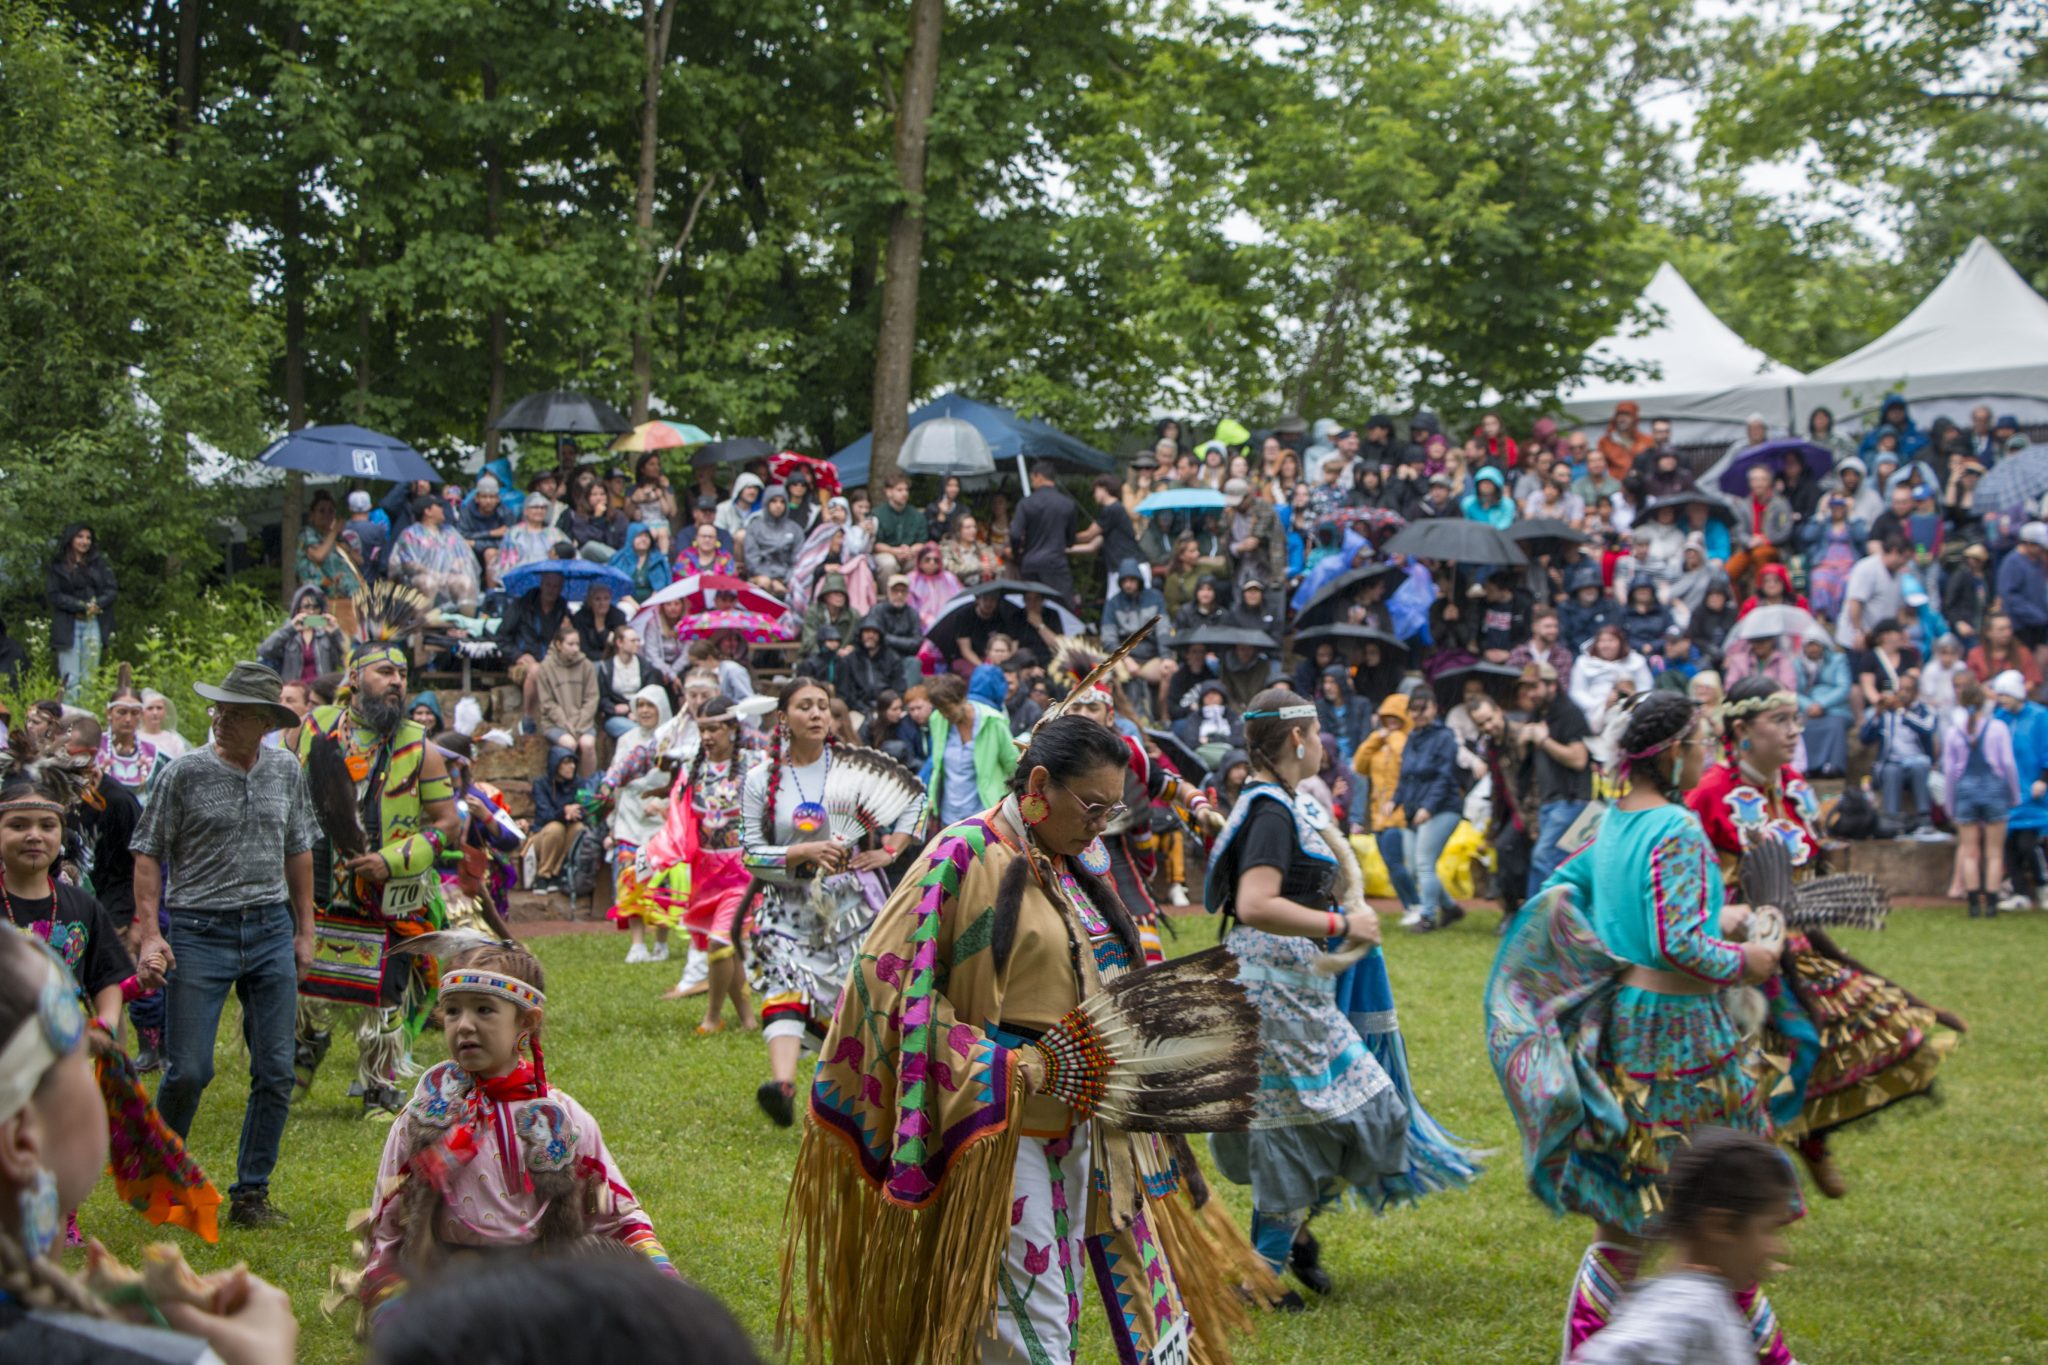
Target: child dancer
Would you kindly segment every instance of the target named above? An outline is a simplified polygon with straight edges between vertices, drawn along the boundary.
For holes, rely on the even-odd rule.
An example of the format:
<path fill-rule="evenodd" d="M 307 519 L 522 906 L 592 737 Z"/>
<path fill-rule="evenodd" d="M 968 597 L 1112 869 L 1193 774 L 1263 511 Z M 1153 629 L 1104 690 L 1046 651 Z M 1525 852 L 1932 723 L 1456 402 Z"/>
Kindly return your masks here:
<path fill-rule="evenodd" d="M 412 1281 L 434 1277 L 461 1251 L 556 1250 L 584 1236 L 616 1240 L 673 1274 L 667 1256 L 605 1144 L 595 1119 L 572 1098 L 547 1084 L 541 1040 L 545 1002 L 541 964 L 517 944 L 434 933 L 409 940 L 401 950 L 428 953 L 444 962 L 438 1000 L 451 1059 L 426 1072 L 388 1137 L 378 1176 L 365 1269 L 354 1287 L 374 1320 Z"/>
<path fill-rule="evenodd" d="M 1671 1266 L 1664 1274 L 1639 1283 L 1620 1304 L 1613 1322 L 1572 1358 L 1575 1365 L 1748 1365 L 1756 1359 L 1749 1321 L 1735 1301 L 1738 1289 L 1760 1282 L 1786 1252 L 1782 1231 L 1796 1216 L 1796 1182 L 1784 1153 L 1762 1138 L 1728 1129 L 1695 1130 L 1690 1144 L 1672 1157 L 1665 1183 L 1662 1229 L 1671 1242 Z"/>
<path fill-rule="evenodd" d="M 750 881 L 740 845 L 740 796 L 754 755 L 739 744 L 739 718 L 724 697 L 709 700 L 697 715 L 698 749 L 676 781 L 664 826 L 641 851 L 649 883 L 660 884 L 677 866 L 683 869 L 681 896 L 657 889 L 655 897 L 676 902 L 690 935 L 692 951 L 706 954 L 709 992 L 704 1019 L 695 1032 L 705 1037 L 724 1031 L 723 1007 L 730 1000 L 743 1030 L 756 1026 L 735 944 L 739 911 Z"/>

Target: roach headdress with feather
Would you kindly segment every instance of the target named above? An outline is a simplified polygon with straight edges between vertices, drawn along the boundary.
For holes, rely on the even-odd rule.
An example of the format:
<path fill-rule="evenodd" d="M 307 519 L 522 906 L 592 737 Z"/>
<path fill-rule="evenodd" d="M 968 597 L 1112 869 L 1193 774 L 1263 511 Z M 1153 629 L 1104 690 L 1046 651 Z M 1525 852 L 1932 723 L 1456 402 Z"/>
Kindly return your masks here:
<path fill-rule="evenodd" d="M 378 580 L 353 597 L 360 639 L 349 658 L 351 671 L 370 663 L 389 661 L 404 667 L 409 666 L 406 639 L 431 621 L 431 600 L 416 589 L 388 580 Z"/>
<path fill-rule="evenodd" d="M 0 749 L 0 816 L 12 811 L 29 810 L 49 812 L 64 819 L 95 782 L 91 756 L 55 751 L 39 756 L 23 727 L 11 732 L 7 745 Z"/>
<path fill-rule="evenodd" d="M 1069 680 L 1070 686 L 1066 696 L 1049 707 L 1037 724 L 1041 725 L 1079 705 L 1115 705 L 1111 683 L 1122 676 L 1120 672 L 1134 648 L 1150 636 L 1161 618 L 1155 614 L 1129 635 L 1116 650 L 1104 657 L 1092 641 L 1078 637 L 1061 637 L 1048 670 L 1053 677 Z"/>

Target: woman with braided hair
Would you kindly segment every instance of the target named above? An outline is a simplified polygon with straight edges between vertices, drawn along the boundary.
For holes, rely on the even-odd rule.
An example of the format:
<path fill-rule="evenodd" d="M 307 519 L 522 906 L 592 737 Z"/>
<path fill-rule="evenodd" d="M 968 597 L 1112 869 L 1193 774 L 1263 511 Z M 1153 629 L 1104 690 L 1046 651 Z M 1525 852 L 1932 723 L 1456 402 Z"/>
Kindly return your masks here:
<path fill-rule="evenodd" d="M 1958 1017 L 1935 1009 L 1846 955 L 1823 929 L 1811 926 L 1787 932 L 1783 971 L 1764 987 L 1771 1008 L 1765 1035 L 1766 1051 L 1790 1058 L 1789 1084 L 1770 1102 L 1779 1140 L 1794 1144 L 1819 1192 L 1831 1199 L 1844 1196 L 1847 1184 L 1832 1159 L 1827 1138 L 1832 1130 L 1901 1100 L 1929 1092 L 1936 1070 L 1966 1026 Z M 1731 686 L 1721 707 L 1726 754 L 1685 797 L 1719 858 L 1718 872 L 1733 885 L 1749 847 L 1774 837 L 1788 848 L 1795 881 L 1819 875 L 1826 855 L 1814 828 L 1819 802 L 1793 762 L 1802 732 L 1798 698 L 1764 676 L 1751 676 Z"/>
<path fill-rule="evenodd" d="M 742 1030 L 755 1027 L 751 1004 L 743 983 L 736 944 L 737 920 L 750 883 L 741 848 L 741 792 L 755 756 L 739 742 L 739 717 L 725 697 L 713 697 L 696 714 L 698 745 L 671 793 L 664 827 L 641 851 L 652 883 L 659 883 L 671 869 L 682 869 L 678 907 L 694 953 L 705 954 L 708 974 L 708 1000 L 697 1034 L 706 1037 L 724 1031 L 723 1008 L 730 999 Z"/>
<path fill-rule="evenodd" d="M 757 1089 L 757 1102 L 779 1127 L 793 1124 L 796 1066 L 803 1043 L 823 1037 L 865 933 L 888 894 L 880 873 L 910 844 L 923 808 L 913 805 L 868 848 L 859 849 L 832 836 L 826 799 L 836 748 L 830 687 L 801 676 L 785 684 L 778 696 L 778 720 L 766 761 L 747 774 L 741 797 L 741 843 L 744 865 L 755 879 L 746 899 L 753 909 L 748 943 L 749 985 L 757 996 L 772 1076 Z"/>
<path fill-rule="evenodd" d="M 85 1202 L 109 1160 L 109 1120 L 101 1083 L 95 1079 L 95 1055 L 114 1046 L 111 1036 L 87 1026 L 76 981 L 49 947 L 23 934 L 0 931 L 0 1208 L 8 1212 L 0 1221 L 0 1360 L 88 1359 L 113 1365 L 221 1360 L 231 1365 L 284 1365 L 294 1359 L 298 1330 L 286 1294 L 240 1268 L 199 1279 L 187 1274 L 178 1294 L 152 1293 L 155 1307 L 172 1330 L 124 1325 L 115 1336 L 105 1320 L 118 1316 L 89 1286 L 63 1271 L 54 1253 L 66 1216 Z M 96 1261 L 94 1276 L 112 1278 L 113 1268 Z"/>
<path fill-rule="evenodd" d="M 1708 743 L 1699 705 L 1675 692 L 1655 691 L 1628 698 L 1609 721 L 1621 794 L 1591 843 L 1555 872 L 1505 937 L 1486 991 L 1489 1051 L 1521 1134 L 1531 1192 L 1556 1212 L 1586 1214 L 1599 1229 L 1575 1277 L 1564 1330 L 1565 1358 L 1610 1321 L 1619 1292 L 1640 1271 L 1644 1239 L 1659 1208 L 1657 1189 L 1673 1151 L 1695 1128 L 1714 1125 L 1767 1135 L 1771 1129 L 1765 1098 L 1775 1077 L 1753 1033 L 1746 1033 L 1730 1012 L 1728 988 L 1767 982 L 1778 969 L 1779 949 L 1772 943 L 1739 941 L 1750 917 L 1748 906 L 1726 906 L 1712 848 L 1681 799 L 1706 766 Z M 1791 1361 L 1767 1300 L 1755 1285 L 1738 1292 L 1760 1362 Z"/>
<path fill-rule="evenodd" d="M 1377 916 L 1362 900 L 1362 878 L 1334 816 L 1298 789 L 1323 763 L 1317 707 L 1284 686 L 1258 692 L 1245 715 L 1250 775 L 1210 855 L 1206 903 L 1225 917 L 1227 946 L 1241 961 L 1240 977 L 1260 1015 L 1261 1081 L 1248 1131 L 1215 1133 L 1210 1142 L 1221 1174 L 1253 1189 L 1252 1244 L 1275 1275 L 1288 1268 L 1313 1293 L 1328 1294 L 1333 1287 L 1307 1220 L 1353 1189 L 1376 1208 L 1467 1181 L 1476 1168 L 1412 1097 L 1385 972 Z M 1279 1306 L 1299 1310 L 1301 1297 L 1289 1290 Z M 1362 1035 L 1359 1022 L 1375 1028 L 1376 1037 Z M 1371 1010 L 1356 1003 L 1374 996 Z"/>

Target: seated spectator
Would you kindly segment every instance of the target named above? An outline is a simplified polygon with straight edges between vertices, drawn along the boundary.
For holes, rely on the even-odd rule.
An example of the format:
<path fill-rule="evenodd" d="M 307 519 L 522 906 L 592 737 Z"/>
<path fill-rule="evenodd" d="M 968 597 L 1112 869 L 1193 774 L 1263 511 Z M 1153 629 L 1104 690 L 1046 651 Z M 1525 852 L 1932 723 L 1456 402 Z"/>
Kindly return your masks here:
<path fill-rule="evenodd" d="M 390 537 L 388 522 L 373 515 L 374 504 L 368 492 L 358 489 L 349 493 L 346 500 L 348 515 L 341 538 L 357 553 L 357 563 L 363 578 L 372 581 L 382 577 L 388 556 Z"/>
<path fill-rule="evenodd" d="M 1512 574 L 1496 573 L 1489 576 L 1482 586 L 1479 606 L 1478 651 L 1488 662 L 1505 663 L 1518 643 L 1526 641 L 1530 637 L 1533 605 L 1529 594 L 1521 589 Z"/>
<path fill-rule="evenodd" d="M 910 578 L 901 573 L 890 576 L 884 586 L 883 597 L 866 619 L 877 620 L 884 632 L 884 643 L 904 662 L 905 674 L 901 686 L 913 685 L 918 675 L 918 658 L 923 642 L 924 626 L 910 602 Z"/>
<path fill-rule="evenodd" d="M 486 564 L 486 582 L 495 587 L 502 586 L 505 575 L 521 565 L 555 558 L 558 547 L 572 546 L 569 538 L 548 520 L 551 511 L 560 506 L 530 492 L 522 505 L 520 521 L 503 531 L 495 556 Z"/>
<path fill-rule="evenodd" d="M 1956 705 L 1956 682 L 1959 676 L 1970 671 L 1964 659 L 1961 642 L 1952 632 L 1937 637 L 1933 650 L 1921 669 L 1919 694 L 1935 711 L 1938 716 L 1946 716 Z"/>
<path fill-rule="evenodd" d="M 814 492 L 811 476 L 806 469 L 799 465 L 790 469 L 785 476 L 785 491 L 788 503 L 788 515 L 806 536 L 817 525 L 822 513 L 822 507 Z"/>
<path fill-rule="evenodd" d="M 965 591 L 959 579 L 943 567 L 942 553 L 937 545 L 927 543 L 914 550 L 913 572 L 909 576 L 907 595 L 908 602 L 916 611 L 924 629 L 928 631 L 938 618 L 943 608 Z"/>
<path fill-rule="evenodd" d="M 1838 617 L 1845 602 L 1848 580 L 1870 537 L 1864 525 L 1852 518 L 1849 499 L 1841 492 L 1830 492 L 1823 503 L 1823 516 L 1810 523 L 1813 529 L 1807 544 L 1810 565 L 1808 583 L 1813 612 L 1829 619 Z"/>
<path fill-rule="evenodd" d="M 588 587 L 582 603 L 572 609 L 569 618 L 580 634 L 585 657 L 593 662 L 606 656 L 612 648 L 615 631 L 628 624 L 623 609 L 613 603 L 611 587 L 607 583 L 595 582 Z"/>
<path fill-rule="evenodd" d="M 692 539 L 677 552 L 674 568 L 677 574 L 685 576 L 706 573 L 735 574 L 735 557 L 722 546 L 717 528 L 698 525 L 692 528 Z"/>
<path fill-rule="evenodd" d="M 1672 614 L 1658 599 L 1654 584 L 1639 580 L 1631 584 L 1627 606 L 1621 622 L 1630 647 L 1647 657 L 1661 655 L 1667 634 L 1673 627 Z"/>
<path fill-rule="evenodd" d="M 469 545 L 447 521 L 447 504 L 441 499 L 425 494 L 412 502 L 413 523 L 399 535 L 391 553 L 389 576 L 422 592 L 436 608 L 451 609 L 467 614 L 475 612 L 480 590 L 476 559 Z"/>
<path fill-rule="evenodd" d="M 456 522 L 457 531 L 469 544 L 482 564 L 485 580 L 495 582 L 494 576 L 505 533 L 515 523 L 511 513 L 503 506 L 500 484 L 494 476 L 485 473 L 478 479 L 472 496 L 461 510 Z"/>
<path fill-rule="evenodd" d="M 575 752 L 580 776 L 591 777 L 596 771 L 596 732 L 599 689 L 597 670 L 584 651 L 583 638 L 573 620 L 562 623 L 545 655 L 533 670 L 538 728 L 552 745 Z"/>
<path fill-rule="evenodd" d="M 1744 616 L 1760 606 L 1788 606 L 1810 611 L 1808 600 L 1794 590 L 1789 572 L 1783 564 L 1771 563 L 1760 567 L 1755 575 L 1755 592 L 1741 604 L 1739 615 Z"/>
<path fill-rule="evenodd" d="M 1118 566 L 1114 589 L 1105 604 L 1100 630 L 1101 642 L 1105 649 L 1114 650 L 1149 621 L 1165 615 L 1165 602 L 1162 592 L 1146 586 L 1140 564 L 1136 559 L 1127 559 Z M 1156 629 L 1135 647 L 1130 657 L 1141 662 L 1160 657 L 1165 647 L 1161 630 Z"/>
<path fill-rule="evenodd" d="M 1003 560 L 996 548 L 983 539 L 980 520 L 963 508 L 951 519 L 949 533 L 939 542 L 944 568 L 966 588 L 1003 577 Z"/>
<path fill-rule="evenodd" d="M 541 894 L 566 893 L 568 889 L 561 876 L 563 865 L 577 831 L 581 828 L 587 812 L 581 802 L 585 784 L 579 774 L 578 754 L 573 748 L 551 747 L 542 775 L 532 783 L 531 792 L 534 809 L 531 825 L 536 848 L 535 880 L 530 889 Z"/>
<path fill-rule="evenodd" d="M 1625 480 L 1629 475 L 1636 458 L 1654 447 L 1654 438 L 1639 426 L 1639 406 L 1631 399 L 1618 403 L 1598 444 L 1598 451 L 1616 480 Z"/>
<path fill-rule="evenodd" d="M 1870 648 L 1858 652 L 1851 658 L 1851 668 L 1855 676 L 1856 694 L 1865 710 L 1878 705 L 1884 696 L 1895 690 L 1905 670 L 1918 668 L 1921 659 L 1906 643 L 1903 629 L 1896 620 L 1889 618 L 1876 622 L 1868 633 Z"/>
<path fill-rule="evenodd" d="M 1646 661 L 1629 647 L 1625 630 L 1617 623 L 1603 624 L 1576 658 L 1567 685 L 1571 701 L 1579 707 L 1595 735 L 1602 732 L 1610 710 L 1630 696 L 1646 691 L 1654 684 Z"/>
<path fill-rule="evenodd" d="M 815 651 L 819 629 L 828 624 L 834 627 L 840 639 L 850 644 L 859 619 L 851 607 L 845 579 L 837 573 L 826 573 L 819 582 L 817 596 L 803 612 L 802 629 L 802 646 L 806 654 Z"/>
<path fill-rule="evenodd" d="M 1605 591 L 1600 568 L 1595 562 L 1581 562 L 1567 577 L 1567 588 L 1572 596 L 1559 608 L 1560 640 L 1575 655 L 1582 651 L 1602 626 L 1619 623 L 1622 607 Z"/>
<path fill-rule="evenodd" d="M 1220 681 L 1208 680 L 1195 689 L 1195 702 L 1188 714 L 1175 721 L 1172 727 L 1174 733 L 1189 749 L 1198 751 L 1205 745 L 1221 745 L 1227 748 L 1243 747 L 1243 723 L 1230 705 L 1228 694 Z"/>
<path fill-rule="evenodd" d="M 597 665 L 598 691 L 598 717 L 606 732 L 615 739 L 634 728 L 633 697 L 649 683 L 661 681 L 656 671 L 641 658 L 641 636 L 629 625 L 622 624 L 611 631 L 609 651 Z"/>
<path fill-rule="evenodd" d="M 1267 586 L 1261 579 L 1247 579 L 1239 586 L 1237 603 L 1225 611 L 1224 624 L 1243 629 L 1262 631 L 1279 643 L 1285 633 L 1281 617 L 1269 601 Z"/>
<path fill-rule="evenodd" d="M 754 517 L 763 510 L 765 482 L 761 477 L 751 472 L 743 472 L 736 477 L 730 497 L 720 503 L 714 517 L 714 525 L 732 544 L 736 555 L 740 554 L 745 536 Z"/>
<path fill-rule="evenodd" d="M 876 587 L 868 559 L 849 550 L 848 510 L 845 499 L 833 498 L 800 548 L 792 569 L 788 604 L 791 611 L 805 617 L 827 577 L 838 580 L 847 597 L 847 605 L 856 621 L 873 607 L 877 597 Z M 851 629 L 844 631 L 851 640 Z"/>
<path fill-rule="evenodd" d="M 943 542 L 952 529 L 955 519 L 964 509 L 961 479 L 954 474 L 941 477 L 939 496 L 924 509 L 926 531 L 922 539 L 934 542 Z"/>
<path fill-rule="evenodd" d="M 1172 626 L 1174 638 L 1179 639 L 1205 628 L 1226 624 L 1226 608 L 1221 600 L 1219 581 L 1213 577 L 1205 576 L 1197 582 L 1193 598 L 1174 615 Z"/>
<path fill-rule="evenodd" d="M 1895 537 L 1908 544 L 1912 543 L 1911 521 L 1915 510 L 1915 491 L 1909 480 L 1893 482 L 1888 491 L 1886 509 L 1870 525 L 1870 539 L 1880 541 Z"/>
<path fill-rule="evenodd" d="M 1312 650 L 1299 660 L 1289 682 L 1290 687 L 1296 694 L 1305 698 L 1314 698 L 1318 689 L 1318 681 L 1324 669 L 1340 662 L 1335 644 L 1329 638 L 1315 640 Z"/>
<path fill-rule="evenodd" d="M 1233 706 L 1240 712 L 1249 708 L 1257 693 L 1276 682 L 1280 675 L 1280 666 L 1268 653 L 1253 645 L 1237 644 L 1229 647 L 1220 660 L 1220 676 Z"/>
<path fill-rule="evenodd" d="M 1504 497 L 1504 479 L 1498 470 L 1488 466 L 1479 470 L 1474 477 L 1472 491 L 1461 502 L 1462 514 L 1466 519 L 1481 522 L 1503 531 L 1515 521 L 1515 509 L 1513 503 Z"/>
<path fill-rule="evenodd" d="M 889 645 L 884 624 L 876 611 L 872 611 L 858 623 L 854 649 L 845 656 L 846 666 L 840 691 L 850 708 L 866 715 L 873 714 L 881 696 L 901 687 L 904 674 L 902 660 Z"/>
<path fill-rule="evenodd" d="M 1945 565 L 1941 595 L 1942 613 L 1966 649 L 1977 644 L 1983 628 L 1988 607 L 1989 588 L 1985 576 L 1990 556 L 1988 548 L 1979 542 L 1965 546 L 1959 557 Z"/>
<path fill-rule="evenodd" d="M 1550 605 L 1538 603 L 1529 609 L 1527 620 L 1527 637 L 1510 650 L 1505 663 L 1518 668 L 1534 662 L 1549 663 L 1561 677 L 1569 674 L 1574 655 L 1561 639 L 1561 623 L 1558 611 Z"/>
<path fill-rule="evenodd" d="M 1812 777 L 1838 777 L 1846 775 L 1848 763 L 1847 736 L 1853 717 L 1848 660 L 1842 652 L 1818 637 L 1805 640 L 1795 661 L 1800 713 L 1803 719 L 1807 774 Z"/>
<path fill-rule="evenodd" d="M 1727 566 L 1730 578 L 1739 583 L 1766 564 L 1777 564 L 1793 551 L 1794 515 L 1790 504 L 1778 490 L 1776 477 L 1768 467 L 1756 464 L 1748 470 L 1748 494 L 1741 505 L 1740 528 L 1743 547 L 1729 558 Z"/>
<path fill-rule="evenodd" d="M 814 633 L 806 632 L 808 645 L 795 666 L 796 673 L 827 684 L 837 693 L 844 687 L 848 669 L 847 659 L 854 647 L 845 637 L 838 625 L 828 621 L 819 625 Z"/>
<path fill-rule="evenodd" d="M 861 727 L 861 744 L 884 752 L 914 770 L 916 765 L 909 763 L 909 752 L 900 735 L 901 728 L 907 719 L 907 712 L 901 696 L 894 689 L 884 689 L 876 698 Z"/>
<path fill-rule="evenodd" d="M 613 505 L 611 492 L 603 482 L 592 482 L 585 491 L 581 511 L 572 505 L 564 527 L 582 557 L 600 563 L 607 562 L 626 545 L 628 523 L 623 513 Z"/>
<path fill-rule="evenodd" d="M 1697 641 L 1687 627 L 1674 623 L 1667 633 L 1659 657 L 1651 661 L 1658 686 L 1684 691 L 1695 675 L 1714 666 L 1718 658 Z"/>
<path fill-rule="evenodd" d="M 635 522 L 628 525 L 626 546 L 610 558 L 610 566 L 624 573 L 633 582 L 627 597 L 637 602 L 644 601 L 673 580 L 669 559 L 659 548 L 654 531 L 642 523 Z"/>
<path fill-rule="evenodd" d="M 677 495 L 663 468 L 661 452 L 648 450 L 635 462 L 633 482 L 628 494 L 626 510 L 630 520 L 646 527 L 653 538 L 655 548 L 665 558 L 672 553 L 672 531 L 680 518 L 681 510 Z M 718 502 L 714 497 L 710 511 L 715 514 Z"/>
<path fill-rule="evenodd" d="M 257 659 L 287 681 L 304 681 L 345 667 L 349 647 L 346 635 L 328 612 L 328 598 L 317 585 L 304 584 L 293 595 L 290 619 L 267 637 L 258 648 Z"/>
<path fill-rule="evenodd" d="M 1982 682 L 1988 682 L 2007 669 L 2020 672 L 2030 694 L 2040 688 L 2043 677 L 2034 651 L 2025 647 L 2016 639 L 2011 617 L 2000 610 L 1984 617 L 1983 639 L 1968 651 L 1966 658 L 1970 671 Z"/>
<path fill-rule="evenodd" d="M 1797 642 L 1792 636 L 1769 636 L 1753 639 L 1731 639 L 1723 650 L 1720 673 L 1729 687 L 1757 673 L 1770 677 L 1785 691 L 1796 692 L 1798 683 L 1796 662 Z"/>

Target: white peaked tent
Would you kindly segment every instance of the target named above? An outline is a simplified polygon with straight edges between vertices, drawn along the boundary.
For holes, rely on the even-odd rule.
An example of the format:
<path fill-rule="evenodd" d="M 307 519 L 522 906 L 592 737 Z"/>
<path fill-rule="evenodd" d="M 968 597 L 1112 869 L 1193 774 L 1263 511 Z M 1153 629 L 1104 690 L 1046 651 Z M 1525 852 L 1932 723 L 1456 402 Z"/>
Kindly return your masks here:
<path fill-rule="evenodd" d="M 1802 415 L 1815 406 L 1829 406 L 1844 430 L 1872 422 L 1885 395 L 1898 391 L 1913 405 L 1913 417 L 1923 431 L 1939 415 L 1967 426 L 1969 409 L 1980 401 L 2030 424 L 2048 419 L 2048 304 L 1986 239 L 1977 236 L 1943 280 L 1897 325 L 1870 344 L 1814 372 L 1793 386 L 1797 409 Z"/>
<path fill-rule="evenodd" d="M 1788 420 L 1787 385 L 1801 376 L 1747 343 L 1710 310 L 1674 266 L 1667 262 L 1661 264 L 1638 299 L 1642 313 L 1662 317 L 1639 335 L 1616 334 L 1596 344 L 1588 354 L 1597 359 L 1650 367 L 1646 377 L 1620 383 L 1592 379 L 1561 393 L 1563 411 L 1586 424 L 1605 423 L 1619 401 L 1634 400 L 1644 423 L 1659 417 L 1673 420 L 1675 441 L 1682 444 L 1738 435 L 1751 412 L 1763 411 L 1776 431 Z"/>

